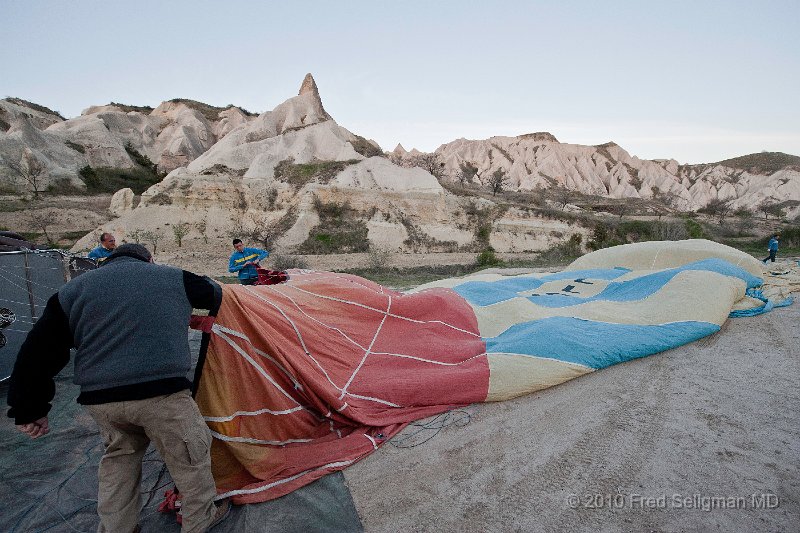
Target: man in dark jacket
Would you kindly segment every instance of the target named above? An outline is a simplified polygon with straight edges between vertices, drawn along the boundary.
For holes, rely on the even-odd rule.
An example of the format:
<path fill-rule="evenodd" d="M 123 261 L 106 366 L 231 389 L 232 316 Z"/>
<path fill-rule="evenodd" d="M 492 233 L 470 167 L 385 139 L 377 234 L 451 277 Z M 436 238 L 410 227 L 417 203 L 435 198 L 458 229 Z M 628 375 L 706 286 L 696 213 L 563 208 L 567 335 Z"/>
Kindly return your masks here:
<path fill-rule="evenodd" d="M 98 531 L 128 532 L 136 530 L 140 505 L 141 460 L 151 440 L 162 456 L 182 497 L 183 532 L 203 532 L 226 514 L 229 502 L 214 506 L 216 491 L 210 467 L 211 434 L 190 394 L 191 382 L 186 378 L 191 366 L 187 332 L 192 308 L 217 310 L 222 291 L 212 280 L 176 268 L 153 264 L 150 252 L 139 244 L 126 244 L 117 248 L 101 267 L 73 279 L 48 300 L 46 308 L 19 350 L 8 393 L 9 413 L 21 431 L 35 439 L 49 433 L 48 415 L 55 392 L 54 376 L 69 362 L 71 347 L 76 349 L 74 380 L 82 389 L 77 401 L 85 406 L 97 424 L 106 447 L 99 468 L 98 512 L 101 523 Z"/>
<path fill-rule="evenodd" d="M 768 260 L 775 262 L 777 253 L 779 248 L 779 244 L 780 234 L 774 234 L 770 240 L 768 244 L 768 249 L 769 255 L 761 261 L 766 264 Z"/>

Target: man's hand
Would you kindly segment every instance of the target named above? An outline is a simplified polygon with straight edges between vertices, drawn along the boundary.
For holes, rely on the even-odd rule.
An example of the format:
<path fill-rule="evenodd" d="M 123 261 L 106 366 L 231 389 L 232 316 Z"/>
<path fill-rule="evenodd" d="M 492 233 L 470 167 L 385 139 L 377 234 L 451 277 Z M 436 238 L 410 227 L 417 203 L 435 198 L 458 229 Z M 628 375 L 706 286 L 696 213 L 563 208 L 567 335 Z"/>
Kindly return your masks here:
<path fill-rule="evenodd" d="M 49 431 L 48 417 L 46 416 L 33 422 L 21 425 L 17 425 L 18 429 L 29 436 L 33 439 L 46 435 Z"/>

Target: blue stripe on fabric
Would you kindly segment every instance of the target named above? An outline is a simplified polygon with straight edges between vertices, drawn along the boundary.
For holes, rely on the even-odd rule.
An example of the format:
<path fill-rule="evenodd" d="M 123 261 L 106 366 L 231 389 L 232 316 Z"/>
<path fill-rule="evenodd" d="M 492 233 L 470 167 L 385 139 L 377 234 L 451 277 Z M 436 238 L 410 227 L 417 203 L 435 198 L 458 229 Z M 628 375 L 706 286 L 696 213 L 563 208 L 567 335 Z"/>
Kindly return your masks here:
<path fill-rule="evenodd" d="M 535 295 L 527 298 L 532 302 L 542 307 L 556 308 L 572 306 L 594 301 L 633 301 L 643 299 L 653 294 L 659 290 L 680 272 L 694 270 L 704 270 L 742 279 L 747 285 L 748 289 L 762 285 L 762 280 L 743 269 L 727 261 L 715 258 L 702 260 L 678 267 L 657 272 L 622 282 L 611 282 L 597 295 L 584 298 L 566 295 Z"/>
<path fill-rule="evenodd" d="M 483 281 L 469 281 L 452 288 L 472 305 L 485 306 L 519 297 L 518 293 L 535 289 L 547 282 L 561 280 L 591 279 L 612 280 L 631 271 L 620 267 L 609 269 L 597 269 L 561 272 L 540 277 L 523 276 L 491 282 Z"/>
<path fill-rule="evenodd" d="M 748 289 L 746 292 L 747 296 L 761 300 L 764 304 L 758 307 L 747 309 L 730 311 L 729 317 L 735 318 L 755 316 L 769 312 L 774 308 L 789 306 L 793 303 L 794 298 L 790 296 L 782 301 L 776 302 L 764 296 L 762 290 Z"/>
<path fill-rule="evenodd" d="M 498 336 L 484 339 L 487 353 L 509 353 L 543 357 L 582 365 L 596 369 L 600 369 L 622 362 L 646 356 L 691 342 L 719 331 L 720 325 L 699 321 L 688 321 L 657 325 L 616 324 L 592 321 L 569 317 L 552 317 L 513 326 Z"/>

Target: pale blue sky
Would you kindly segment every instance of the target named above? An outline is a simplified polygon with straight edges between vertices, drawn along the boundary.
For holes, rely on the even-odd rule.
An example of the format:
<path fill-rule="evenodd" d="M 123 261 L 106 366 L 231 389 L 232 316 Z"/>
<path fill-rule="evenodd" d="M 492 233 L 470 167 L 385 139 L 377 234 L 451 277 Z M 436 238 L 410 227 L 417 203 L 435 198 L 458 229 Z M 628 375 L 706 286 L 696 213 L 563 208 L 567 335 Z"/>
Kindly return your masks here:
<path fill-rule="evenodd" d="M 85 107 L 113 102 L 154 106 L 173 97 L 189 98 L 220 106 L 232 103 L 257 112 L 269 110 L 296 93 L 306 72 L 314 73 L 326 110 L 345 128 L 378 141 L 388 151 L 399 143 L 427 151 L 459 137 L 476 139 L 548 130 L 564 143 L 597 144 L 612 140 L 641 158 L 674 158 L 683 163 L 710 162 L 764 150 L 800 153 L 800 1 L 567 1 L 561 2 L 385 1 L 130 1 L 0 0 L 0 70 L 0 97 L 17 96 L 58 110 L 66 117 L 78 116 Z"/>

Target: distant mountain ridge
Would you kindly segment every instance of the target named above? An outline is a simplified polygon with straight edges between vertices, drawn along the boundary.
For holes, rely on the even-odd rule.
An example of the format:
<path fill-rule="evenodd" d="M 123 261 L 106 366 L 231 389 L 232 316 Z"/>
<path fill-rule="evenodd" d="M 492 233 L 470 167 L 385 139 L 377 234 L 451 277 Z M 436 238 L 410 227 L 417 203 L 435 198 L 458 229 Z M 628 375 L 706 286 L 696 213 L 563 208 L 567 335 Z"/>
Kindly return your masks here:
<path fill-rule="evenodd" d="M 25 158 L 37 160 L 44 168 L 43 186 L 62 180 L 79 187 L 85 186 L 79 171 L 84 167 L 136 168 L 138 153 L 147 158 L 164 174 L 179 169 L 186 179 L 205 180 L 217 169 L 226 169 L 247 179 L 273 179 L 276 166 L 289 157 L 295 162 L 358 160 L 384 154 L 377 144 L 342 128 L 325 112 L 314 78 L 310 74 L 303 80 L 298 96 L 259 116 L 234 105 L 219 107 L 179 97 L 165 102 L 154 108 L 116 103 L 86 108 L 81 116 L 67 120 L 55 111 L 18 98 L 0 99 L 0 181 L 4 186 L 24 190 L 26 185 L 12 168 Z M 663 202 L 677 209 L 696 210 L 718 201 L 728 202 L 735 208 L 755 209 L 763 202 L 786 203 L 790 215 L 796 216 L 800 202 L 800 157 L 776 152 L 751 154 L 714 163 L 681 166 L 676 160 L 644 160 L 632 155 L 614 142 L 593 146 L 564 143 L 548 132 L 538 132 L 512 137 L 497 136 L 481 140 L 458 139 L 442 145 L 433 154 L 443 163 L 442 179 L 456 181 L 463 164 L 475 169 L 473 180 L 480 185 L 496 172 L 505 174 L 504 189 L 528 191 L 559 188 L 615 199 L 638 198 Z M 398 163 L 425 155 L 414 148 L 407 152 L 400 144 L 389 155 Z M 227 179 L 224 171 L 215 177 Z M 385 172 L 397 173 L 384 165 Z"/>
<path fill-rule="evenodd" d="M 505 189 L 531 191 L 538 189 L 562 188 L 586 194 L 615 198 L 639 198 L 665 202 L 673 207 L 685 210 L 698 210 L 715 201 L 729 201 L 733 209 L 740 208 L 756 209 L 763 202 L 800 202 L 800 157 L 781 153 L 753 154 L 711 164 L 681 165 L 675 160 L 643 160 L 631 155 L 616 143 L 611 142 L 594 146 L 560 143 L 550 134 L 538 133 L 513 137 L 494 137 L 483 140 L 459 139 L 438 147 L 434 153 L 444 165 L 444 176 L 456 182 L 463 165 L 475 168 L 475 181 L 482 183 L 499 170 L 507 177 Z M 797 205 L 788 205 L 792 216 L 797 216 Z M 409 152 L 399 157 L 412 157 Z"/>

